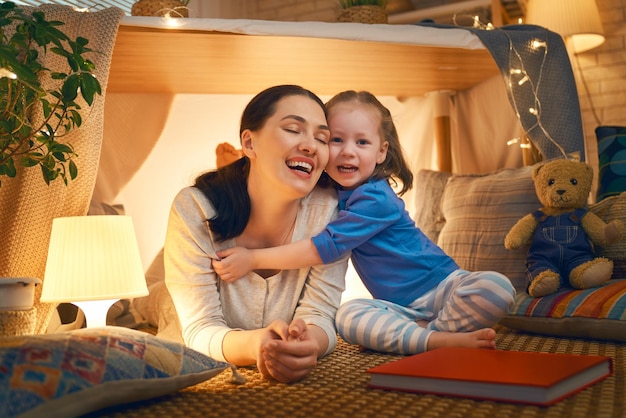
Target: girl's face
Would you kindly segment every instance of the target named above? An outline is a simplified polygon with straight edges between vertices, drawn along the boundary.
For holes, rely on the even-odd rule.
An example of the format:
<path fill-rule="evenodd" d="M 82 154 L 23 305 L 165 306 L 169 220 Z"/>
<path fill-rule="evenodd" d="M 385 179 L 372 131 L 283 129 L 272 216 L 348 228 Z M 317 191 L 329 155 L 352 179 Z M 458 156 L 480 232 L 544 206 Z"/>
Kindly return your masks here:
<path fill-rule="evenodd" d="M 242 149 L 251 161 L 250 181 L 255 184 L 263 184 L 270 188 L 274 196 L 282 191 L 294 198 L 299 198 L 309 193 L 315 186 L 329 158 L 328 144 L 330 133 L 323 109 L 313 100 L 303 95 L 286 96 L 276 103 L 276 110 L 260 130 L 254 132 L 249 130 L 242 131 Z"/>
<path fill-rule="evenodd" d="M 369 105 L 357 104 L 353 102 L 336 104 L 329 112 L 329 125 L 331 132 L 331 138 L 329 143 L 330 153 L 329 163 L 326 167 L 326 171 L 330 177 L 346 189 L 352 189 L 358 187 L 370 178 L 377 164 L 384 162 L 387 153 L 388 143 L 381 136 L 381 124 L 380 117 Z"/>

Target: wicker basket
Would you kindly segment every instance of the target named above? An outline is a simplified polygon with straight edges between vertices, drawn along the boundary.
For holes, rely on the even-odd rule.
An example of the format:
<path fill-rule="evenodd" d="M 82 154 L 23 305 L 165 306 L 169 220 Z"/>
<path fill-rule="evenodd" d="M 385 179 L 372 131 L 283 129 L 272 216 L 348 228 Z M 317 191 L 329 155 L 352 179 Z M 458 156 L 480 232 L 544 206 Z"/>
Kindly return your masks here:
<path fill-rule="evenodd" d="M 30 335 L 35 333 L 35 329 L 37 312 L 37 308 L 35 307 L 28 310 L 0 310 L 0 337 Z"/>
<path fill-rule="evenodd" d="M 188 8 L 178 0 L 139 0 L 132 5 L 131 12 L 131 16 L 158 16 L 162 17 L 169 13 L 169 17 L 188 17 Z"/>
<path fill-rule="evenodd" d="M 342 10 L 337 19 L 338 22 L 351 22 L 372 24 L 379 23 L 388 23 L 388 16 L 386 11 L 383 7 L 371 5 L 363 5 L 361 6 L 354 6 Z"/>

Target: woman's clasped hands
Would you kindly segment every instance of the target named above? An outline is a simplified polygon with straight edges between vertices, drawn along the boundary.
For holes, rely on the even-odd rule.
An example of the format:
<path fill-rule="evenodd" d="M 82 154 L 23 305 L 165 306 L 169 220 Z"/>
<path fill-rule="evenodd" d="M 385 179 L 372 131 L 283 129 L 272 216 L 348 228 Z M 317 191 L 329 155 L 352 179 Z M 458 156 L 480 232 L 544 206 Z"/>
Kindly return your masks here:
<path fill-rule="evenodd" d="M 257 368 L 265 378 L 270 378 L 283 383 L 295 382 L 306 376 L 316 365 L 319 352 L 318 342 L 312 338 L 309 326 L 301 319 L 295 319 L 289 324 L 281 320 L 274 320 L 269 326 L 265 328 L 259 348 L 259 353 L 257 357 Z"/>

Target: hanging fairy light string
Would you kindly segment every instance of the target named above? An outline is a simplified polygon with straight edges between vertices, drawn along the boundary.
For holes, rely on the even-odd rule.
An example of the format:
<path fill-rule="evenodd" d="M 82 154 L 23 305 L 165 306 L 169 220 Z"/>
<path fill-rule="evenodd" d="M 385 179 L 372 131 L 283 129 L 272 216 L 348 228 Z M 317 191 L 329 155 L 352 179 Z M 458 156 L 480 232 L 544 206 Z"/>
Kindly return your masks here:
<path fill-rule="evenodd" d="M 556 141 L 545 127 L 542 120 L 542 105 L 539 93 L 542 86 L 544 68 L 549 51 L 547 39 L 534 38 L 528 44 L 529 49 L 540 55 L 540 63 L 536 78 L 532 76 L 521 54 L 510 36 L 506 31 L 496 28 L 490 23 L 483 23 L 477 15 L 469 15 L 465 11 L 465 18 L 470 17 L 473 23 L 472 28 L 480 30 L 494 30 L 499 31 L 506 37 L 508 44 L 508 72 L 503 72 L 507 93 L 510 97 L 513 109 L 519 121 L 522 117 L 522 113 L 529 114 L 534 117 L 534 124 L 524 130 L 524 135 L 530 138 L 533 131 L 537 129 L 541 131 L 545 137 L 563 156 L 567 158 L 567 151 Z M 522 89 L 526 89 L 525 93 L 530 94 L 533 104 L 529 106 L 525 105 L 517 100 Z M 531 148 L 530 144 L 518 137 L 507 141 L 507 145 L 519 144 L 523 148 Z M 457 13 L 453 18 L 454 24 L 458 26 L 457 21 Z"/>
<path fill-rule="evenodd" d="M 186 6 L 178 6 L 180 7 L 168 8 L 159 10 L 154 14 L 157 16 L 163 16 L 164 21 L 166 26 L 171 27 L 178 27 L 181 23 L 180 18 L 188 17 L 190 9 Z"/>
<path fill-rule="evenodd" d="M 163 17 L 169 21 L 170 19 L 187 17 L 192 15 L 192 10 L 186 4 L 174 7 L 170 7 L 162 8 L 154 12 L 151 16 L 159 17 Z M 73 10 L 79 12 L 91 12 L 105 9 L 111 6 L 105 5 L 98 3 L 94 3 L 89 6 L 85 7 L 76 6 L 72 6 Z M 167 25 L 170 26 L 177 26 L 176 22 Z"/>

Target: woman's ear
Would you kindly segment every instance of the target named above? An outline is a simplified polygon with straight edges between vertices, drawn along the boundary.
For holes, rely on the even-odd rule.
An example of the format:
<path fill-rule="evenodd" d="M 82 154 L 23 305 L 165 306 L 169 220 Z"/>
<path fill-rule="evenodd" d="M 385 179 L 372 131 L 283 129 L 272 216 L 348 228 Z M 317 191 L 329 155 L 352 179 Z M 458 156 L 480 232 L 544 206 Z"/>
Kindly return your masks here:
<path fill-rule="evenodd" d="M 252 132 L 249 130 L 244 130 L 241 135 L 241 142 L 242 148 L 244 155 L 250 158 L 255 158 L 256 156 L 254 149 L 253 143 Z"/>

